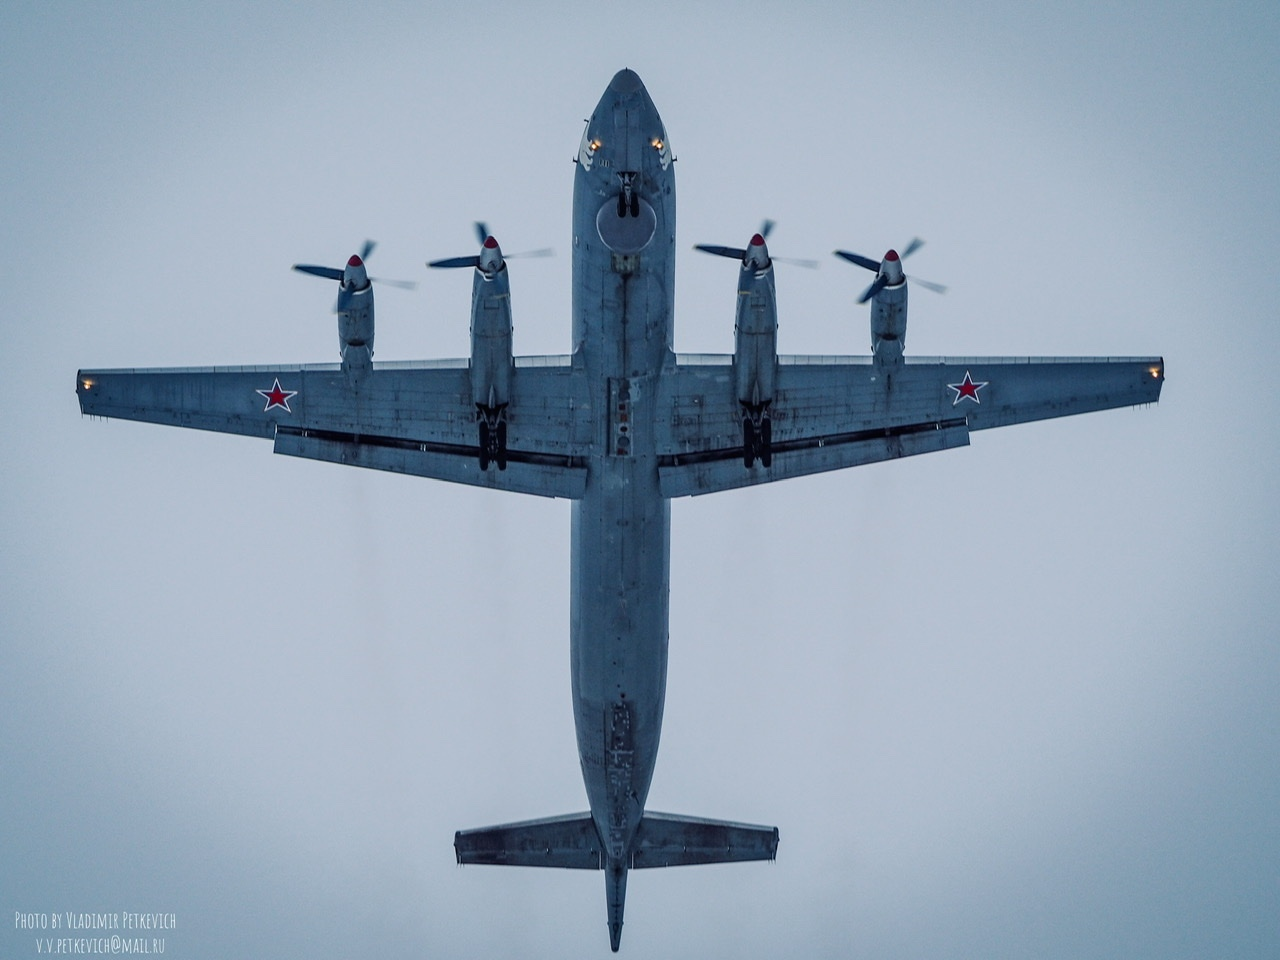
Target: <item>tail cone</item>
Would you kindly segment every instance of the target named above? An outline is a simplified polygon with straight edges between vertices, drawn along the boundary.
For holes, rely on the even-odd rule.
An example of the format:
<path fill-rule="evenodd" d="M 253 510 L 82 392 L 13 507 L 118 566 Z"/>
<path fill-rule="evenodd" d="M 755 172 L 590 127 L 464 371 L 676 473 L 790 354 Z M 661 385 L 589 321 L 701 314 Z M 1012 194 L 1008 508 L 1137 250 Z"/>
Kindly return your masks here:
<path fill-rule="evenodd" d="M 610 935 L 611 951 L 618 952 L 620 945 L 626 888 L 627 870 L 622 864 L 615 862 L 609 864 L 606 870 L 606 890 L 608 905 L 608 919 Z"/>

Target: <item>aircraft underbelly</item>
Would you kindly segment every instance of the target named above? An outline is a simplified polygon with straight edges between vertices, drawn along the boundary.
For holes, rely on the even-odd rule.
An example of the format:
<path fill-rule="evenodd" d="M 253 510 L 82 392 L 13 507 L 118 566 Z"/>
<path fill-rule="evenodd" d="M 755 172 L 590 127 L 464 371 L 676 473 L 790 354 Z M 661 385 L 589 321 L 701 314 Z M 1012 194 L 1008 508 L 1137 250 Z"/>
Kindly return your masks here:
<path fill-rule="evenodd" d="M 670 503 L 660 495 L 654 429 L 659 371 L 670 356 L 672 296 L 663 278 L 670 275 L 671 243 L 656 240 L 637 255 L 621 261 L 602 243 L 593 223 L 599 197 L 584 189 L 579 195 L 581 216 L 575 216 L 575 347 L 592 385 L 593 401 L 607 414 L 598 418 L 584 496 L 573 504 L 571 550 L 571 668 L 576 730 L 584 782 L 593 815 L 611 857 L 622 861 L 639 823 L 653 773 L 661 728 L 667 667 L 670 535 Z M 658 219 L 665 221 L 670 212 L 658 203 Z"/>
<path fill-rule="evenodd" d="M 668 631 L 669 503 L 657 495 L 656 471 L 651 481 L 615 484 L 574 504 L 572 537 L 573 599 L 571 606 L 572 679 L 578 746 L 589 803 L 603 833 L 625 844 L 639 819 L 652 777 L 660 733 L 666 682 Z"/>

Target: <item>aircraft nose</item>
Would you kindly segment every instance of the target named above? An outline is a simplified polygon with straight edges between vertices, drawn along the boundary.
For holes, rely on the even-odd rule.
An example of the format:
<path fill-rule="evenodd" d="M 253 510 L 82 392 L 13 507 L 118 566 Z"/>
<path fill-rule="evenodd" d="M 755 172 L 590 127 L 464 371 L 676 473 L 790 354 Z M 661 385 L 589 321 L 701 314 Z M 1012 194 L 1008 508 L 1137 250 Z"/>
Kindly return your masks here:
<path fill-rule="evenodd" d="M 617 94 L 630 94 L 643 89 L 643 83 L 635 72 L 629 69 L 623 69 L 615 74 L 610 83 L 610 89 Z"/>

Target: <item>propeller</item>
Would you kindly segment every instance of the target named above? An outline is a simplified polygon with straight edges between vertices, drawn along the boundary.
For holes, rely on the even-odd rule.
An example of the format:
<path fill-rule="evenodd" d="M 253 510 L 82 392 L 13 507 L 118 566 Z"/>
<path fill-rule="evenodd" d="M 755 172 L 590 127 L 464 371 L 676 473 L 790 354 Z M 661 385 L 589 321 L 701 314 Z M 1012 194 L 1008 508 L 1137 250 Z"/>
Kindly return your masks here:
<path fill-rule="evenodd" d="M 879 294 L 888 283 L 888 275 L 880 275 L 876 279 L 863 293 L 857 302 L 860 304 L 864 304 Z"/>
<path fill-rule="evenodd" d="M 748 251 L 742 248 L 705 244 L 697 244 L 694 249 L 714 255 L 745 262 Z M 816 269 L 819 265 L 818 261 L 780 257 L 769 254 L 769 260 L 812 269 Z M 766 240 L 776 224 L 774 220 L 764 219 L 756 235 L 760 239 L 761 245 Z M 752 246 L 756 246 L 755 237 L 752 237 Z"/>
<path fill-rule="evenodd" d="M 843 250 L 838 250 L 833 253 L 840 258 L 878 274 L 877 278 L 863 293 L 857 303 L 864 303 L 876 296 L 889 282 L 889 275 L 880 273 L 882 263 L 859 254 Z M 925 244 L 921 238 L 917 237 L 911 240 L 901 253 L 891 250 L 886 255 L 885 260 L 902 260 L 913 254 Z M 913 276 L 904 275 L 906 279 L 924 288 L 941 294 L 947 292 L 947 286 L 922 280 Z"/>
<path fill-rule="evenodd" d="M 433 268 L 449 269 L 466 267 L 475 268 L 480 264 L 480 255 L 472 256 L 462 256 L 429 261 L 426 266 Z M 526 251 L 502 255 L 504 260 L 515 258 L 532 258 L 551 257 L 554 253 L 553 248 L 543 248 L 538 250 Z M 474 226 L 479 243 L 482 248 L 488 246 L 488 241 L 493 237 L 484 221 L 475 221 Z"/>
<path fill-rule="evenodd" d="M 417 282 L 361 276 L 365 262 L 376 246 L 376 241 L 366 240 L 359 253 L 352 256 L 345 268 L 337 268 L 308 264 L 295 264 L 292 269 L 302 273 L 340 282 L 344 286 L 339 295 L 339 304 L 335 306 L 335 312 L 339 311 L 344 291 L 349 295 L 354 289 L 363 289 L 365 285 L 362 280 L 401 289 L 414 290 L 417 286 Z"/>

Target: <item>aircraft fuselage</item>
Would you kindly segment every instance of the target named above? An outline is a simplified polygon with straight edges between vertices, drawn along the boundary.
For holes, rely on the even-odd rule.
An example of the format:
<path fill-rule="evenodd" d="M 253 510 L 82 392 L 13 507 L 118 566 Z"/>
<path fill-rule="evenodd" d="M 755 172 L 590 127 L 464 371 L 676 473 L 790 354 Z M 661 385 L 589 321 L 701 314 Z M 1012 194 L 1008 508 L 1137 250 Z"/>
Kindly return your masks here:
<path fill-rule="evenodd" d="M 672 338 L 675 214 L 674 179 L 665 131 L 649 96 L 634 73 L 625 70 L 616 76 L 590 119 L 576 168 L 573 223 L 573 333 L 576 362 L 585 366 L 594 404 L 600 405 L 584 497 L 573 504 L 571 547 L 571 670 L 576 730 L 581 765 L 592 814 L 604 843 L 610 872 L 610 921 L 620 923 L 622 889 L 628 857 L 652 778 L 661 728 L 667 671 L 670 535 L 670 503 L 660 495 L 654 427 L 657 376 L 665 364 L 673 363 Z"/>

